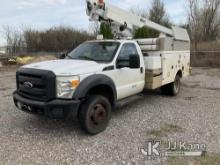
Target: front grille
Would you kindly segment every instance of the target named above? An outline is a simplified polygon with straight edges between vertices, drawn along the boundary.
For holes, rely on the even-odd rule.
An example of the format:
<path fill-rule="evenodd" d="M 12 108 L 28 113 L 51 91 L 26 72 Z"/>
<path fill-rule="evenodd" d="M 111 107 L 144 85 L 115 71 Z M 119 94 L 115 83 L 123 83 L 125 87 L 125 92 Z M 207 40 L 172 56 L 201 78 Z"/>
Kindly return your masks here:
<path fill-rule="evenodd" d="M 54 73 L 50 71 L 34 69 L 24 68 L 22 68 L 18 70 L 16 75 L 17 81 L 17 90 L 20 95 L 26 98 L 42 101 L 48 101 L 54 98 L 55 98 L 56 94 L 55 82 L 56 80 Z"/>

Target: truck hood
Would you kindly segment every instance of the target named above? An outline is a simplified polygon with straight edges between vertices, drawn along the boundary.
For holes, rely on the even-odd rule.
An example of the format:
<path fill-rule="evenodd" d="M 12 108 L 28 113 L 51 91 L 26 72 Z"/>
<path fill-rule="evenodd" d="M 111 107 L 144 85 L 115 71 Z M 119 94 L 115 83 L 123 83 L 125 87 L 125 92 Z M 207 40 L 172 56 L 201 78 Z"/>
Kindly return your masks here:
<path fill-rule="evenodd" d="M 107 65 L 105 64 L 101 64 L 93 61 L 79 60 L 55 60 L 51 61 L 48 61 L 36 63 L 31 64 L 23 66 L 23 68 L 27 68 L 44 70 L 48 70 L 52 71 L 58 76 L 75 75 L 79 75 L 92 73 L 100 71 Z"/>

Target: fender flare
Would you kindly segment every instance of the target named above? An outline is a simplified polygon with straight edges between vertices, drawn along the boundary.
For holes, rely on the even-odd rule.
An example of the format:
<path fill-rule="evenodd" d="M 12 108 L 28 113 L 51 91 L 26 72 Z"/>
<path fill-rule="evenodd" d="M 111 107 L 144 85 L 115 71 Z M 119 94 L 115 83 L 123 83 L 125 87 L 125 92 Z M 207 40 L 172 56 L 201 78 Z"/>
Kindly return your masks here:
<path fill-rule="evenodd" d="M 116 103 L 117 95 L 116 87 L 115 84 L 111 78 L 105 75 L 101 74 L 94 74 L 96 75 L 92 75 L 84 79 L 79 85 L 73 95 L 73 99 L 75 99 L 77 100 L 85 98 L 90 90 L 95 87 L 101 85 L 105 85 L 111 88 L 112 92 L 113 92 L 114 100 L 114 104 Z"/>

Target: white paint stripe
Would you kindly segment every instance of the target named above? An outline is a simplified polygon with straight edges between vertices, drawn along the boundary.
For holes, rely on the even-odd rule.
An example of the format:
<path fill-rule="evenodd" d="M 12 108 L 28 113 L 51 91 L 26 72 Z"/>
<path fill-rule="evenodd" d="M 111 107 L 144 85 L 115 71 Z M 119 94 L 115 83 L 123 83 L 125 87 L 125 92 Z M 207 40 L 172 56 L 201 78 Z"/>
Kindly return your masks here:
<path fill-rule="evenodd" d="M 201 150 L 200 152 L 184 152 L 185 156 L 201 156 L 202 154 Z"/>
<path fill-rule="evenodd" d="M 165 156 L 172 157 L 179 157 L 190 156 L 194 156 L 192 157 L 197 156 L 201 156 L 202 154 L 202 152 L 201 151 L 197 152 L 193 152 L 179 151 L 168 151 L 170 152 L 165 152 Z"/>

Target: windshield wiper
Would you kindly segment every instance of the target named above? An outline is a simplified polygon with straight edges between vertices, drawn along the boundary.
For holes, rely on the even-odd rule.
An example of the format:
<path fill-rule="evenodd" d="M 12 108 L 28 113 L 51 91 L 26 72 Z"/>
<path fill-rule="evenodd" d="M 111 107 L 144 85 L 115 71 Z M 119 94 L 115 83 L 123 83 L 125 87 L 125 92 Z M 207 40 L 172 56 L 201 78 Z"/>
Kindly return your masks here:
<path fill-rule="evenodd" d="M 70 59 L 74 59 L 78 60 L 76 59 L 85 60 L 90 60 L 95 61 L 95 60 L 86 56 L 82 56 L 75 58 L 69 55 L 65 56 L 68 57 Z"/>
<path fill-rule="evenodd" d="M 103 62 L 105 61 L 97 60 L 96 60 L 87 56 L 80 56 L 76 58 L 70 57 L 72 56 L 67 55 L 68 58 L 75 60 L 87 60 L 97 62 Z"/>
<path fill-rule="evenodd" d="M 80 56 L 79 58 L 81 59 L 93 61 L 97 61 L 96 60 L 87 56 Z"/>
<path fill-rule="evenodd" d="M 68 57 L 70 59 L 75 59 L 69 55 L 65 56 Z"/>

